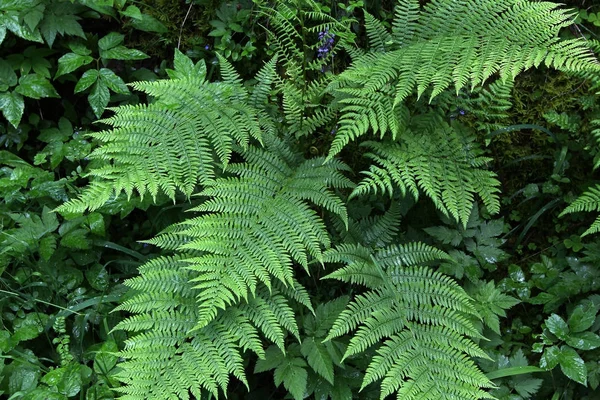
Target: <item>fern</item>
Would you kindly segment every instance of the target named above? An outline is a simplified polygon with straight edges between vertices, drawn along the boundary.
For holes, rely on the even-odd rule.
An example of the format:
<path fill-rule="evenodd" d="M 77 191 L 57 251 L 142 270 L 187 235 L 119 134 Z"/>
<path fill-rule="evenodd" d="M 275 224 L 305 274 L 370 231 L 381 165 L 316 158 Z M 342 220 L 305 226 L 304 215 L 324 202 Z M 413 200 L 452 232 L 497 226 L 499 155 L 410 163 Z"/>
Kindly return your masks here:
<path fill-rule="evenodd" d="M 560 215 L 561 217 L 567 214 L 578 212 L 600 211 L 600 184 L 590 188 L 566 208 Z M 600 217 L 599 215 L 592 224 L 582 235 L 583 236 L 600 232 Z"/>
<path fill-rule="evenodd" d="M 526 2 L 518 0 L 436 0 L 429 2 L 422 11 L 417 0 L 403 1 L 397 8 L 393 25 L 391 50 L 382 52 L 381 42 L 372 40 L 375 50 L 357 58 L 348 70 L 338 76 L 329 87 L 329 91 L 346 102 L 341 107 L 342 114 L 352 113 L 353 117 L 341 120 L 339 130 L 330 150 L 329 159 L 339 153 L 347 143 L 371 130 L 394 136 L 398 133 L 390 103 L 394 106 L 404 101 L 416 89 L 417 98 L 429 90 L 432 99 L 453 85 L 457 93 L 464 87 L 475 88 L 497 74 L 503 82 L 512 80 L 522 71 L 542 64 L 566 71 L 599 71 L 600 65 L 583 39 L 561 40 L 557 38 L 559 30 L 571 24 L 569 11 L 557 9 L 557 4 L 546 2 Z M 365 22 L 368 32 L 380 32 L 382 27 L 367 15 Z M 388 118 L 387 123 L 371 115 L 380 115 L 375 108 L 386 104 Z M 348 95 L 355 99 L 348 101 Z"/>
<path fill-rule="evenodd" d="M 140 276 L 125 283 L 137 293 L 118 308 L 137 314 L 120 323 L 116 328 L 141 333 L 131 339 L 121 355 L 131 361 L 122 364 L 121 380 L 128 385 L 122 389 L 127 399 L 141 398 L 145 395 L 155 398 L 187 398 L 187 387 L 197 397 L 203 388 L 216 396 L 220 388 L 225 393 L 230 373 L 247 385 L 242 364 L 241 352 L 248 349 L 264 357 L 259 332 L 285 352 L 284 339 L 286 330 L 299 339 L 298 328 L 288 298 L 312 309 L 308 295 L 294 277 L 293 263 L 308 267 L 309 257 L 323 260 L 322 249 L 330 245 L 325 226 L 316 212 L 309 207 L 310 202 L 336 214 L 343 220 L 347 220 L 344 204 L 327 187 L 351 187 L 352 183 L 339 172 L 347 167 L 340 163 L 323 164 L 323 159 L 303 160 L 288 149 L 284 143 L 273 138 L 266 138 L 267 149 L 249 148 L 241 153 L 247 162 L 231 164 L 227 170 L 235 176 L 218 178 L 198 194 L 208 199 L 191 211 L 206 213 L 181 223 L 148 242 L 164 248 L 177 250 L 175 257 L 163 257 L 149 262 L 140 269 Z M 158 363 L 146 363 L 153 354 L 160 355 Z"/>
<path fill-rule="evenodd" d="M 400 142 L 375 142 L 369 141 L 361 144 L 372 151 L 364 156 L 372 159 L 377 165 L 372 165 L 369 170 L 363 173 L 367 176 L 353 192 L 352 196 L 363 195 L 370 192 L 394 193 L 396 186 L 404 196 L 409 193 L 418 199 L 420 190 L 432 199 L 437 208 L 446 215 L 451 216 L 466 226 L 475 199 L 474 195 L 478 194 L 490 212 L 495 213 L 499 212 L 498 188 L 500 184 L 493 172 L 481 169 L 490 159 L 482 156 L 482 152 L 468 133 L 456 123 L 450 126 L 442 121 L 435 122 L 437 128 L 431 132 L 415 127 L 415 132 L 407 131 Z M 428 124 L 429 118 L 424 118 L 422 122 Z"/>
<path fill-rule="evenodd" d="M 289 132 L 297 137 L 307 136 L 314 133 L 320 128 L 334 119 L 335 109 L 329 105 L 321 104 L 324 91 L 332 78 L 332 74 L 325 74 L 325 68 L 331 63 L 338 46 L 349 46 L 355 38 L 348 27 L 353 20 L 349 19 L 343 24 L 319 10 L 318 6 L 312 1 L 292 0 L 294 1 L 281 1 L 273 8 L 264 8 L 260 11 L 269 18 L 268 38 L 271 45 L 279 55 L 285 71 L 285 75 L 276 81 L 276 86 L 282 97 L 282 104 L 287 128 Z M 321 42 L 312 40 L 318 38 L 318 32 L 334 32 L 338 40 L 327 53 L 322 53 L 323 57 L 316 57 Z"/>
<path fill-rule="evenodd" d="M 325 277 L 366 285 L 370 290 L 356 297 L 340 315 L 330 331 L 327 340 L 356 330 L 345 353 L 345 359 L 385 340 L 371 361 L 364 377 L 361 390 L 371 383 L 381 379 L 381 400 L 396 391 L 398 400 L 451 398 L 470 399 L 494 398 L 480 388 L 493 386 L 469 357 L 488 357 L 470 338 L 481 336 L 466 316 L 477 316 L 472 300 L 458 285 L 449 278 L 428 268 L 414 266 L 435 259 L 449 258 L 441 251 L 421 243 L 411 243 L 407 245 L 389 247 L 374 252 L 359 245 L 344 245 L 326 252 L 325 257 L 326 262 L 342 262 L 348 265 Z"/>
<path fill-rule="evenodd" d="M 148 194 L 154 199 L 162 192 L 173 200 L 178 190 L 189 197 L 199 184 L 204 185 L 214 181 L 217 166 L 226 169 L 235 143 L 246 148 L 251 139 L 261 140 L 262 133 L 258 110 L 248 104 L 248 93 L 228 64 L 222 59 L 221 66 L 225 82 L 210 83 L 205 80 L 205 68 L 196 70 L 197 76 L 188 76 L 177 79 L 152 82 L 138 82 L 131 85 L 156 99 L 152 104 L 119 107 L 114 109 L 115 116 L 99 121 L 113 128 L 87 135 L 103 143 L 88 158 L 104 161 L 104 166 L 94 169 L 88 174 L 92 182 L 79 197 L 59 207 L 57 211 L 75 213 L 95 210 L 112 198 L 124 192 L 130 198 L 135 190 L 142 198 Z"/>

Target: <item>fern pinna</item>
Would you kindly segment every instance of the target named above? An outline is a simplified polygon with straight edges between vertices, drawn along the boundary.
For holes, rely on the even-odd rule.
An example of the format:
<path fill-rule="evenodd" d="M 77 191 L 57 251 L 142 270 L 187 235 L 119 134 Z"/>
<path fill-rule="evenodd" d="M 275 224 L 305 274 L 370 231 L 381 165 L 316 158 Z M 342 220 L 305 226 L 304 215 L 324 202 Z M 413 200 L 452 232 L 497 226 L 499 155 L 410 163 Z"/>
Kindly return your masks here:
<path fill-rule="evenodd" d="M 453 281 L 431 267 L 451 256 L 430 246 L 401 240 L 397 223 L 400 207 L 395 203 L 383 217 L 358 220 L 347 213 L 347 205 L 385 191 L 396 200 L 425 193 L 441 212 L 465 225 L 477 195 L 491 213 L 499 211 L 497 178 L 483 167 L 488 161 L 472 135 L 458 122 L 448 123 L 439 112 L 415 113 L 405 104 L 410 95 L 435 97 L 453 85 L 459 92 L 482 84 L 494 75 L 509 81 L 522 70 L 542 64 L 569 70 L 598 71 L 598 63 L 581 40 L 559 40 L 556 33 L 569 23 L 569 14 L 551 3 L 510 0 L 432 0 L 422 9 L 417 0 L 398 1 L 391 32 L 369 14 L 364 15 L 372 52 L 363 52 L 343 43 L 354 62 L 342 74 L 311 77 L 325 63 L 307 59 L 306 35 L 337 27 L 329 17 L 302 9 L 301 17 L 284 1 L 268 15 L 273 21 L 275 47 L 281 51 L 258 73 L 253 91 L 249 92 L 231 66 L 221 57 L 221 82 L 208 82 L 203 62 L 195 64 L 178 51 L 169 80 L 132 85 L 155 99 L 150 105 L 116 107 L 114 116 L 102 121 L 113 129 L 90 135 L 104 143 L 90 156 L 97 162 L 89 174 L 91 184 L 82 195 L 58 208 L 65 213 L 96 209 L 116 195 L 157 197 L 161 193 L 175 200 L 178 191 L 199 201 L 195 215 L 147 241 L 165 253 L 141 266 L 139 276 L 125 282 L 132 291 L 117 309 L 132 313 L 115 327 L 131 334 L 122 353 L 119 391 L 124 399 L 186 399 L 225 395 L 232 375 L 252 391 L 244 370 L 251 352 L 259 358 L 255 371 L 275 370 L 275 378 L 298 400 L 308 393 L 306 365 L 333 387 L 340 387 L 332 371 L 333 357 L 323 362 L 332 341 L 345 348 L 343 359 L 336 357 L 336 368 L 360 353 L 368 363 L 357 375 L 364 389 L 378 384 L 380 398 L 395 394 L 400 399 L 489 399 L 490 382 L 471 358 L 487 356 L 475 343 L 482 337 L 474 322 L 481 318 L 471 298 Z M 295 340 L 304 342 L 295 310 L 313 311 L 311 292 L 300 283 L 312 264 L 333 269 L 326 278 L 364 286 L 324 334 L 312 337 L 310 351 L 305 349 L 307 361 L 286 355 Z M 350 141 L 371 134 L 380 138 L 363 142 L 373 163 L 363 173 L 366 177 L 356 186 L 343 174 L 351 170 L 336 157 Z M 322 132 L 337 116 L 339 128 L 327 158 L 305 158 L 292 138 Z M 312 30 L 296 31 L 296 25 L 305 23 L 304 17 L 320 21 Z M 499 93 L 506 99 L 509 90 L 496 84 L 480 96 Z M 313 1 L 294 0 L 291 5 L 314 5 Z M 349 389 L 336 398 L 352 399 Z M 281 103 L 266 105 L 275 94 Z M 497 103 L 497 111 L 504 111 L 507 102 Z M 323 105 L 326 94 L 334 101 Z M 263 348 L 268 341 L 276 347 Z"/>

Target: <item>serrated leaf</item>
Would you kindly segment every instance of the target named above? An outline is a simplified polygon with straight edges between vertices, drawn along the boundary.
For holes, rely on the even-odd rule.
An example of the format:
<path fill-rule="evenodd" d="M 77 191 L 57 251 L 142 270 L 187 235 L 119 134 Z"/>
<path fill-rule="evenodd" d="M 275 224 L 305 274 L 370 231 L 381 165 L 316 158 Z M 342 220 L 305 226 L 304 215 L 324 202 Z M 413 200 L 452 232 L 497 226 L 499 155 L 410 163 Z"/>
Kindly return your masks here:
<path fill-rule="evenodd" d="M 33 7 L 28 10 L 23 16 L 23 20 L 31 31 L 34 31 L 44 16 L 45 4 L 41 3 Z"/>
<path fill-rule="evenodd" d="M 44 261 L 48 261 L 54 253 L 56 249 L 57 245 L 57 241 L 55 235 L 47 235 L 40 240 L 39 245 L 39 253 L 41 257 Z"/>
<path fill-rule="evenodd" d="M 194 64 L 190 58 L 185 55 L 180 51 L 176 48 L 174 56 L 174 67 L 176 72 L 183 74 L 183 76 L 192 76 L 194 73 Z"/>
<path fill-rule="evenodd" d="M 569 332 L 569 328 L 567 324 L 561 317 L 556 314 L 552 314 L 545 322 L 546 326 L 549 330 L 552 333 L 561 340 L 565 340 L 567 337 Z"/>
<path fill-rule="evenodd" d="M 312 369 L 328 381 L 329 383 L 334 384 L 334 374 L 333 363 L 330 355 L 324 344 L 312 337 L 308 337 L 303 342 L 301 348 L 302 355 L 306 357 L 309 365 Z"/>
<path fill-rule="evenodd" d="M 77 15 L 66 13 L 46 13 L 45 17 L 39 27 L 44 38 L 51 48 L 53 44 L 57 34 L 66 35 L 74 35 L 86 39 L 85 35 L 81 26 L 77 21 L 78 19 Z"/>
<path fill-rule="evenodd" d="M 84 229 L 76 229 L 71 231 L 63 236 L 61 240 L 61 246 L 63 246 L 72 249 L 78 249 L 83 250 L 88 249 L 91 247 L 89 239 L 87 237 L 87 231 Z"/>
<path fill-rule="evenodd" d="M 112 71 L 106 68 L 101 68 L 99 71 L 99 76 L 101 80 L 105 83 L 108 88 L 112 90 L 116 93 L 125 94 L 129 94 L 129 90 L 127 86 L 123 80 Z"/>
<path fill-rule="evenodd" d="M 126 10 L 122 11 L 120 11 L 121 15 L 130 17 L 137 20 L 141 20 L 143 18 L 140 10 L 137 6 L 129 5 Z"/>
<path fill-rule="evenodd" d="M 114 355 L 118 352 L 118 347 L 114 341 L 105 341 L 102 345 L 96 354 L 94 358 L 94 363 L 93 368 L 96 373 L 100 375 L 108 375 L 110 371 L 114 368 L 118 360 L 118 356 Z"/>
<path fill-rule="evenodd" d="M 533 394 L 537 393 L 543 382 L 543 379 L 530 378 L 526 379 L 520 379 L 515 381 L 514 388 L 517 392 L 521 396 L 525 399 L 529 399 Z"/>
<path fill-rule="evenodd" d="M 569 345 L 575 348 L 582 350 L 591 350 L 600 347 L 600 336 L 594 333 L 590 332 L 582 332 L 578 333 L 572 333 L 567 337 L 566 342 Z"/>
<path fill-rule="evenodd" d="M 102 38 L 98 41 L 98 45 L 100 50 L 107 50 L 115 47 L 122 44 L 124 41 L 124 35 L 115 32 L 111 32 Z"/>
<path fill-rule="evenodd" d="M 42 35 L 41 35 L 39 30 L 31 31 L 26 25 L 22 24 L 18 16 L 15 12 L 14 14 L 10 14 L 0 15 L 0 26 L 4 27 L 16 35 L 26 40 L 36 42 L 43 43 Z"/>
<path fill-rule="evenodd" d="M 16 85 L 18 81 L 18 78 L 12 67 L 9 63 L 2 59 L 0 59 L 0 91 L 6 91 L 8 88 Z"/>
<path fill-rule="evenodd" d="M 13 127 L 17 128 L 20 122 L 24 109 L 24 101 L 23 97 L 19 94 L 15 92 L 4 92 L 0 94 L 0 109 L 5 117 Z"/>
<path fill-rule="evenodd" d="M 108 88 L 105 83 L 100 80 L 98 80 L 93 86 L 89 96 L 88 95 L 88 100 L 97 118 L 100 118 L 108 103 L 110 99 L 110 93 Z"/>
<path fill-rule="evenodd" d="M 151 32 L 162 33 L 168 32 L 168 29 L 159 21 L 155 18 L 151 16 L 146 14 L 142 14 L 140 19 L 134 19 L 130 22 L 134 28 L 147 32 Z"/>
<path fill-rule="evenodd" d="M 104 59 L 125 60 L 140 60 L 150 57 L 141 51 L 134 49 L 129 49 L 124 46 L 118 46 L 105 50 L 100 50 L 100 57 Z"/>
<path fill-rule="evenodd" d="M 78 93 L 88 88 L 94 84 L 98 80 L 99 74 L 98 70 L 92 69 L 85 72 L 75 86 L 74 93 Z"/>
<path fill-rule="evenodd" d="M 60 97 L 48 79 L 38 74 L 29 74 L 21 77 L 19 80 L 19 85 L 15 89 L 15 91 L 24 96 L 35 99 L 39 99 L 45 97 Z"/>
<path fill-rule="evenodd" d="M 69 47 L 73 53 L 84 56 L 89 55 L 93 52 L 84 45 L 84 44 L 77 42 L 71 42 L 70 44 L 69 42 Z"/>
<path fill-rule="evenodd" d="M 549 370 L 554 368 L 559 362 L 559 358 L 560 350 L 557 346 L 552 346 L 545 349 L 539 363 L 540 367 Z"/>
<path fill-rule="evenodd" d="M 2 23 L 2 21 L 0 17 L 0 46 L 4 40 L 6 36 L 6 28 Z"/>
<path fill-rule="evenodd" d="M 575 350 L 568 346 L 563 346 L 560 351 L 558 358 L 562 372 L 571 379 L 583 385 L 587 385 L 587 369 L 583 360 Z"/>
<path fill-rule="evenodd" d="M 67 53 L 58 59 L 58 69 L 54 79 L 58 77 L 76 70 L 77 69 L 82 66 L 90 63 L 94 60 L 91 56 L 87 56 L 81 55 L 74 53 Z"/>
<path fill-rule="evenodd" d="M 265 355 L 264 359 L 259 359 L 256 364 L 254 374 L 263 372 L 277 368 L 285 359 L 285 356 L 277 346 L 272 345 L 265 351 Z"/>
<path fill-rule="evenodd" d="M 597 310 L 591 302 L 587 302 L 587 303 L 579 305 L 574 309 L 570 316 L 568 320 L 568 326 L 572 332 L 581 332 L 586 330 L 590 328 L 593 324 L 596 318 Z"/>
<path fill-rule="evenodd" d="M 274 376 L 275 385 L 279 386 L 283 382 L 284 386 L 293 397 L 296 400 L 303 400 L 306 388 L 308 375 L 305 368 L 306 364 L 301 358 L 295 357 L 294 358 L 286 357 L 286 359 L 280 366 L 275 369 Z"/>

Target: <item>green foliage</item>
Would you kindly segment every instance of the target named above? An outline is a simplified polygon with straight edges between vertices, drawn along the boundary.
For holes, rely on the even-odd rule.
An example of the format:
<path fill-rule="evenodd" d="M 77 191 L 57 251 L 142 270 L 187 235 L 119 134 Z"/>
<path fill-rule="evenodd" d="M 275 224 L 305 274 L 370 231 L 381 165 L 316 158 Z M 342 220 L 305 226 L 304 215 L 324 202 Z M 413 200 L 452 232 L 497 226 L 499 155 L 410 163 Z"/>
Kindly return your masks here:
<path fill-rule="evenodd" d="M 335 156 L 351 141 L 366 134 L 370 129 L 381 136 L 389 134 L 394 138 L 403 131 L 396 119 L 396 106 L 405 100 L 416 89 L 417 98 L 430 90 L 430 100 L 453 85 L 458 93 L 462 89 L 481 85 L 497 73 L 502 81 L 512 80 L 522 71 L 543 64 L 557 69 L 598 71 L 599 64 L 583 40 L 576 39 L 559 41 L 556 37 L 560 29 L 571 24 L 569 14 L 550 2 L 522 2 L 514 0 L 496 1 L 479 0 L 475 5 L 472 1 L 439 0 L 430 2 L 421 11 L 418 0 L 404 2 L 397 8 L 393 25 L 396 31 L 391 51 L 372 51 L 357 58 L 349 69 L 337 76 L 329 89 L 342 104 L 341 112 L 350 116 L 340 120 L 340 128 L 329 153 L 329 158 Z M 368 31 L 377 32 L 382 30 L 366 17 Z M 507 23 L 498 24 L 497 18 Z"/>
<path fill-rule="evenodd" d="M 94 170 L 89 176 L 97 177 L 78 199 L 60 207 L 59 211 L 74 213 L 97 209 L 113 197 L 125 192 L 129 199 L 135 190 L 142 198 L 148 193 L 155 202 L 159 192 L 174 200 L 177 190 L 189 197 L 198 184 L 208 184 L 214 179 L 216 166 L 226 169 L 235 143 L 246 148 L 250 139 L 261 140 L 262 135 L 258 118 L 258 110 L 246 104 L 249 94 L 238 81 L 236 75 L 224 75 L 224 82 L 210 83 L 205 80 L 206 67 L 202 61 L 192 66 L 190 60 L 178 51 L 173 76 L 187 76 L 169 81 L 141 82 L 135 83 L 133 87 L 155 98 L 153 104 L 130 106 L 116 109 L 115 116 L 101 121 L 114 128 L 109 131 L 94 132 L 87 135 L 103 142 L 104 146 L 100 147 L 90 155 L 89 159 L 106 160 L 105 166 Z M 218 164 L 213 161 L 213 149 L 218 157 Z M 177 129 L 178 137 L 173 138 L 173 129 Z M 133 147 L 138 149 L 134 152 L 129 151 Z"/>
<path fill-rule="evenodd" d="M 371 165 L 369 171 L 363 172 L 367 176 L 351 195 L 357 196 L 372 192 L 394 193 L 394 186 L 398 187 L 403 197 L 409 193 L 418 200 L 420 190 L 431 198 L 438 209 L 446 215 L 454 218 L 466 227 L 475 199 L 474 194 L 479 194 L 490 213 L 497 213 L 500 207 L 497 195 L 499 183 L 494 173 L 481 169 L 490 159 L 482 156 L 482 152 L 474 142 L 474 138 L 457 124 L 449 125 L 434 114 L 412 122 L 411 127 L 404 132 L 401 139 L 396 142 L 363 142 L 362 145 L 367 147 L 372 151 L 364 155 L 377 163 Z"/>
<path fill-rule="evenodd" d="M 569 205 L 560 215 L 563 216 L 570 213 L 581 212 L 600 211 L 600 186 L 595 186 L 590 188 L 583 194 Z M 600 230 L 600 217 L 597 217 L 593 224 L 581 235 L 584 236 L 599 232 Z"/>
<path fill-rule="evenodd" d="M 598 86 L 597 42 L 571 27 L 571 14 L 551 3 L 510 0 L 326 2 L 303 0 L 237 2 L 195 0 L 186 8 L 171 0 L 130 4 L 125 0 L 14 0 L 0 7 L 0 76 L 0 106 L 7 120 L 0 129 L 0 228 L 0 395 L 16 398 L 157 399 L 259 398 L 380 399 L 527 399 L 534 398 L 595 399 L 599 380 L 599 246 L 591 236 L 579 237 L 589 222 L 578 211 L 600 211 L 593 197 L 597 184 L 586 172 L 597 152 L 597 99 L 587 92 Z M 508 133 L 535 127 L 531 142 L 520 146 Z M 560 215 L 558 209 L 580 187 L 591 188 Z M 146 56 L 169 53 L 177 41 L 173 63 Z M 523 148 L 535 153 L 537 165 L 524 163 Z M 523 172 L 501 165 L 511 154 Z M 537 66 L 543 69 L 515 80 L 518 73 Z M 112 114 L 91 126 L 108 109 Z M 543 183 L 535 175 L 547 168 Z"/>

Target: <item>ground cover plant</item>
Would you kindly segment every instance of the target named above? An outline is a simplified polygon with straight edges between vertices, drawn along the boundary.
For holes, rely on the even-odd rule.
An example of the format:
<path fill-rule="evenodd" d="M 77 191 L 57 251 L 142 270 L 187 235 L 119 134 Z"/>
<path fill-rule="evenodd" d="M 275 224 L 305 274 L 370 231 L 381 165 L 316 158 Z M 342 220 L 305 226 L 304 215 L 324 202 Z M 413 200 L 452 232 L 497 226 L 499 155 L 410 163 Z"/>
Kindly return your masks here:
<path fill-rule="evenodd" d="M 600 77 L 595 8 L 520 0 L 274 1 L 131 2 L 127 0 L 13 0 L 0 5 L 0 108 L 5 119 L 0 131 L 0 395 L 13 399 L 208 399 L 212 398 L 369 399 L 594 399 L 600 394 L 599 231 L 600 190 L 592 172 L 598 167 L 598 92 Z"/>

